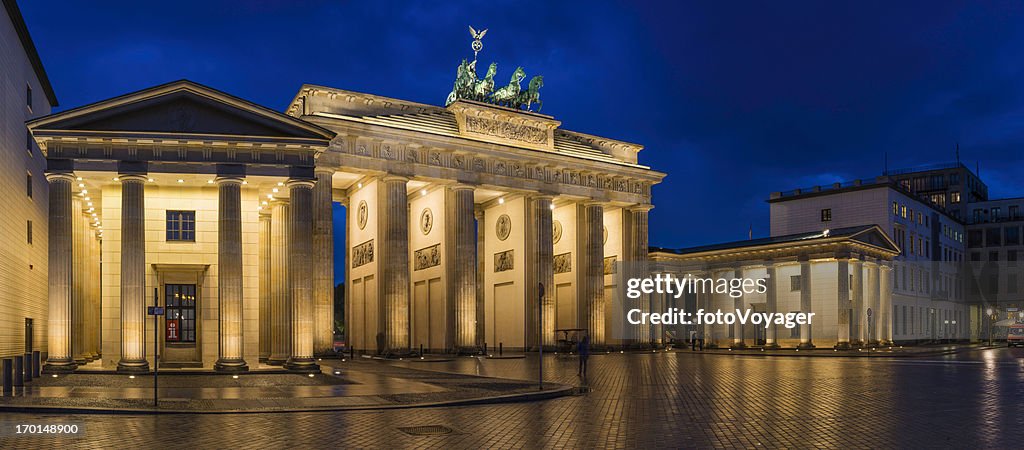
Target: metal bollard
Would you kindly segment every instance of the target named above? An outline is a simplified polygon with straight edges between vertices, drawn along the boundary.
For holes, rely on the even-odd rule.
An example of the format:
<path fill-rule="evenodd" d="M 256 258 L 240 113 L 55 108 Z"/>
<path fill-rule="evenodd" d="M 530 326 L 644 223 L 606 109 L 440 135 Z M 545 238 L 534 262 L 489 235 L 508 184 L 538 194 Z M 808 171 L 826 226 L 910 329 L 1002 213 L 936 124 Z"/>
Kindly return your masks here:
<path fill-rule="evenodd" d="M 499 356 L 503 356 L 503 342 L 499 342 Z"/>
<path fill-rule="evenodd" d="M 24 359 L 20 357 L 13 358 L 14 362 L 14 366 L 13 381 L 15 387 L 24 387 L 24 366 L 23 368 Z"/>
<path fill-rule="evenodd" d="M 33 379 L 32 360 L 32 353 L 25 353 L 23 357 L 24 361 L 23 365 L 24 371 L 24 381 L 29 383 Z"/>
<path fill-rule="evenodd" d="M 485 356 L 488 355 L 488 346 L 487 342 L 483 342 L 483 353 Z"/>
<path fill-rule="evenodd" d="M 36 378 L 40 377 L 41 365 L 41 351 L 33 351 L 32 354 L 33 359 L 32 368 L 33 376 Z"/>
<path fill-rule="evenodd" d="M 354 346 L 350 347 L 350 360 L 353 360 L 354 362 Z"/>
<path fill-rule="evenodd" d="M 13 360 L 10 358 L 4 358 L 2 361 L 2 370 L 3 392 L 4 395 L 9 395 L 13 393 Z"/>
<path fill-rule="evenodd" d="M 419 356 L 422 358 L 424 355 L 423 348 L 423 344 L 420 344 L 419 347 Z"/>

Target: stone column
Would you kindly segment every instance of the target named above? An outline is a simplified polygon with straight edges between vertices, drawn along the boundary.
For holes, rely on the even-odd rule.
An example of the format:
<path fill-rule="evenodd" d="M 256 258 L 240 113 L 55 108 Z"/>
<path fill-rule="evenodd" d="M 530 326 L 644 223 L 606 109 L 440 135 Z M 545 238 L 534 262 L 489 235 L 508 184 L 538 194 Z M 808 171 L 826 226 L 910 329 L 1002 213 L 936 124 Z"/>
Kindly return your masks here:
<path fill-rule="evenodd" d="M 482 349 L 485 344 L 485 292 L 484 280 L 485 270 L 485 264 L 484 255 L 486 230 L 484 230 L 485 224 L 484 216 L 485 214 L 483 208 L 475 208 L 474 213 L 476 232 L 476 297 L 475 301 L 476 307 L 475 316 L 476 334 L 476 346 Z"/>
<path fill-rule="evenodd" d="M 124 174 L 119 177 L 121 184 L 121 276 L 120 296 L 121 316 L 121 356 L 117 366 L 118 372 L 147 372 L 149 367 L 146 357 L 145 324 L 147 299 L 146 290 L 145 208 L 144 193 L 147 176 L 138 174 Z"/>
<path fill-rule="evenodd" d="M 733 341 L 731 344 L 731 348 L 741 349 L 746 348 L 744 336 L 744 325 L 738 320 L 732 324 L 733 330 Z M 741 292 L 740 296 L 733 298 L 733 306 L 734 310 L 742 310 L 745 308 L 744 301 L 744 297 Z M 733 279 L 742 279 L 744 276 L 744 271 L 742 268 L 738 268 L 733 271 Z"/>
<path fill-rule="evenodd" d="M 97 337 L 96 332 L 99 326 L 98 305 L 99 298 L 96 289 L 98 273 L 96 269 L 96 234 L 95 225 L 90 223 L 91 215 L 87 207 L 85 220 L 85 301 L 85 329 L 83 338 L 85 347 L 84 351 L 86 360 L 93 361 L 98 358 L 98 350 L 96 346 Z"/>
<path fill-rule="evenodd" d="M 880 345 L 893 345 L 893 328 L 892 324 L 893 316 L 892 293 L 892 268 L 889 264 L 880 265 L 879 280 L 879 292 L 880 304 L 879 309 Z"/>
<path fill-rule="evenodd" d="M 283 365 L 287 359 L 291 350 L 291 308 L 289 283 L 290 225 L 290 205 L 286 199 L 276 199 L 271 202 L 271 249 L 270 262 L 272 275 L 271 280 L 271 344 L 270 355 L 267 360 L 268 365 Z"/>
<path fill-rule="evenodd" d="M 777 303 L 778 293 L 778 284 L 776 264 L 772 261 L 766 261 L 766 273 L 767 277 L 766 284 L 766 312 L 770 314 L 779 312 Z M 766 330 L 766 348 L 779 348 L 777 333 L 777 325 L 771 324 Z"/>
<path fill-rule="evenodd" d="M 836 256 L 837 272 L 837 342 L 834 348 L 844 350 L 850 348 L 850 310 L 851 306 L 850 297 L 850 260 L 848 254 L 840 254 Z"/>
<path fill-rule="evenodd" d="M 446 224 L 446 249 L 447 257 L 446 268 L 450 276 L 448 285 L 450 305 L 453 309 L 449 315 L 453 321 L 453 340 L 452 345 L 457 352 L 472 351 L 476 346 L 477 276 L 476 269 L 476 234 L 474 218 L 474 191 L 472 186 L 459 184 L 448 188 L 445 216 Z"/>
<path fill-rule="evenodd" d="M 851 338 L 851 345 L 856 347 L 863 346 L 865 342 L 865 327 L 864 282 L 863 272 L 864 268 L 862 259 L 856 259 L 851 261 L 851 265 L 850 269 L 853 276 L 852 281 L 852 305 L 853 313 L 851 318 L 854 334 Z"/>
<path fill-rule="evenodd" d="M 648 213 L 652 205 L 635 205 L 622 210 L 623 218 L 622 227 L 623 237 L 623 252 L 622 261 L 630 273 L 624 274 L 623 279 L 634 277 L 642 277 L 647 276 L 648 242 Z M 632 331 L 632 344 L 639 347 L 647 347 L 651 345 L 652 339 L 652 326 L 648 323 L 637 325 L 627 325 Z M 645 313 L 651 312 L 652 295 L 643 295 L 637 301 L 637 306 Z M 601 244 L 603 250 L 603 224 L 601 230 Z M 603 292 L 603 278 L 601 287 Z"/>
<path fill-rule="evenodd" d="M 334 321 L 334 255 L 332 181 L 334 170 L 319 168 L 315 170 L 316 184 L 313 189 L 312 209 L 313 219 L 313 263 L 314 335 L 314 355 L 327 355 L 333 353 Z"/>
<path fill-rule="evenodd" d="M 812 312 L 812 295 L 811 264 L 807 256 L 802 256 L 799 258 L 800 264 L 801 281 L 800 302 L 801 312 L 806 313 Z M 801 325 L 800 336 L 800 341 L 798 348 L 805 349 L 814 348 L 812 340 L 812 325 L 810 323 Z"/>
<path fill-rule="evenodd" d="M 73 232 L 72 183 L 75 179 L 71 173 L 47 173 L 47 179 L 49 183 L 48 271 L 48 353 L 44 371 L 48 373 L 72 372 L 77 367 L 72 358 L 71 327 L 72 322 Z"/>
<path fill-rule="evenodd" d="M 579 267 L 577 273 L 577 280 L 579 285 L 577 301 L 580 309 L 580 327 L 587 329 L 591 337 L 591 345 L 603 347 L 605 343 L 605 317 L 604 276 L 603 206 L 599 203 L 580 203 L 577 208 L 577 246 Z"/>
<path fill-rule="evenodd" d="M 93 256 L 92 260 L 93 274 L 92 278 L 93 282 L 93 317 L 96 325 L 92 328 L 92 342 L 94 359 L 98 359 L 102 357 L 102 298 L 103 293 L 102 282 L 102 231 L 97 224 L 94 226 L 96 232 L 93 236 Z"/>
<path fill-rule="evenodd" d="M 539 344 L 554 346 L 554 291 L 553 250 L 551 196 L 540 195 L 526 198 L 526 280 L 527 330 L 526 341 L 529 348 L 536 348 Z M 540 295 L 540 284 L 544 285 L 544 296 Z M 539 323 L 541 310 L 543 313 L 543 323 Z"/>
<path fill-rule="evenodd" d="M 867 343 L 870 345 L 878 345 L 879 341 L 878 324 L 879 304 L 880 300 L 879 295 L 879 265 L 875 262 L 865 262 L 865 266 L 867 270 L 867 293 L 866 297 L 867 307 L 863 317 L 868 320 L 867 335 Z"/>
<path fill-rule="evenodd" d="M 314 331 L 313 308 L 313 269 L 312 265 L 313 249 L 312 223 L 313 213 L 313 189 L 315 182 L 310 180 L 292 179 L 286 185 L 289 190 L 290 201 L 289 272 L 289 285 L 291 309 L 291 351 L 285 366 L 288 370 L 303 372 L 319 372 L 319 366 L 315 364 L 313 355 Z"/>
<path fill-rule="evenodd" d="M 272 337 L 271 332 L 272 326 L 272 315 L 271 311 L 272 297 L 272 274 L 271 255 L 272 250 L 271 241 L 272 229 L 270 208 L 261 206 L 259 210 L 259 233 L 258 237 L 259 281 L 259 360 L 264 363 L 269 359 L 271 352 Z"/>
<path fill-rule="evenodd" d="M 88 360 L 85 350 L 85 328 L 86 324 L 85 315 L 87 310 L 86 287 L 85 283 L 87 279 L 86 270 L 86 254 L 85 249 L 87 220 L 84 213 L 81 197 L 74 197 L 72 203 L 72 258 L 73 264 L 72 287 L 72 352 L 74 361 L 78 365 L 84 365 Z"/>
<path fill-rule="evenodd" d="M 247 371 L 248 367 L 243 358 L 243 280 L 242 257 L 241 194 L 241 177 L 218 177 L 217 182 L 219 195 L 218 214 L 218 311 L 219 353 L 214 369 L 218 371 L 229 372 Z"/>
<path fill-rule="evenodd" d="M 408 213 L 407 178 L 389 175 L 380 179 L 378 189 L 378 215 L 379 261 L 380 323 L 379 328 L 384 334 L 384 352 L 403 354 L 408 352 L 410 347 L 410 286 L 408 230 Z"/>

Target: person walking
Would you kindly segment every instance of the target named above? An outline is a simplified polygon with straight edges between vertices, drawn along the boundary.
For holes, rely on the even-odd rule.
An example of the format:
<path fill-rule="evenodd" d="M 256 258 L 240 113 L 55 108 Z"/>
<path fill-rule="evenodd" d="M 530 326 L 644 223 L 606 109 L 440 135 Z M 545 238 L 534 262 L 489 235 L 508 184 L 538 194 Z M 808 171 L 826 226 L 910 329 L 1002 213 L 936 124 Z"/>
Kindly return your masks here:
<path fill-rule="evenodd" d="M 697 346 L 697 332 L 693 330 L 692 329 L 689 333 L 690 340 L 691 346 L 691 351 L 695 351 Z"/>
<path fill-rule="evenodd" d="M 589 333 L 585 333 L 583 337 L 577 345 L 577 352 L 579 356 L 579 367 L 578 376 L 586 377 L 588 357 L 589 357 L 590 345 Z"/>

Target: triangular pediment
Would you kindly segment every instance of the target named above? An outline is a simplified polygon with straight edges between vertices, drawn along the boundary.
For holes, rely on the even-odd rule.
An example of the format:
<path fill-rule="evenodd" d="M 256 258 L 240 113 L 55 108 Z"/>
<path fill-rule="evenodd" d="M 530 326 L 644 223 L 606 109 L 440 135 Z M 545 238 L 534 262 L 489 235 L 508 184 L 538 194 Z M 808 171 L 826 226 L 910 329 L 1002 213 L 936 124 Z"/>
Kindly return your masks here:
<path fill-rule="evenodd" d="M 876 225 L 866 229 L 851 236 L 850 239 L 869 245 L 898 253 L 900 250 L 898 246 L 884 233 L 880 227 Z"/>
<path fill-rule="evenodd" d="M 329 140 L 334 136 L 332 132 L 296 118 L 266 108 L 193 82 L 177 81 L 34 120 L 29 123 L 30 128 L 40 130 L 135 135 L 140 134 L 175 135 L 240 136 L 260 138 L 291 138 Z"/>

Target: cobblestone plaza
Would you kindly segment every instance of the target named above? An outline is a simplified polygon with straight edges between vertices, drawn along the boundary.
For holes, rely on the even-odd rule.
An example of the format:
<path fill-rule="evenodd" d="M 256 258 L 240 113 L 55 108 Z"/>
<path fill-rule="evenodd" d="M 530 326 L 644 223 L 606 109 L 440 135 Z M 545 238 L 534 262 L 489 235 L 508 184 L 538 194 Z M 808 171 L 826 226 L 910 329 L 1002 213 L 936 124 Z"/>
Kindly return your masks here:
<path fill-rule="evenodd" d="M 134 448 L 168 445 L 192 448 L 242 448 L 259 441 L 264 448 L 295 446 L 306 448 L 644 448 L 665 447 L 912 448 L 1017 447 L 1024 434 L 1021 425 L 1024 368 L 1019 361 L 1024 349 L 974 349 L 951 355 L 906 358 L 760 357 L 671 352 L 593 355 L 587 393 L 551 400 L 474 406 L 318 413 L 155 415 L 32 415 L 4 413 L 3 422 L 61 421 L 81 424 L 81 436 L 60 438 L 3 436 L 0 446 L 22 448 L 44 447 L 83 448 L 107 447 Z M 494 360 L 467 358 L 437 363 L 394 363 L 418 368 L 527 379 L 537 376 L 536 358 Z M 550 356 L 546 358 L 547 380 L 577 384 L 575 359 Z M 400 428 L 430 425 L 446 426 L 450 433 L 432 436 L 414 436 Z"/>

